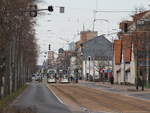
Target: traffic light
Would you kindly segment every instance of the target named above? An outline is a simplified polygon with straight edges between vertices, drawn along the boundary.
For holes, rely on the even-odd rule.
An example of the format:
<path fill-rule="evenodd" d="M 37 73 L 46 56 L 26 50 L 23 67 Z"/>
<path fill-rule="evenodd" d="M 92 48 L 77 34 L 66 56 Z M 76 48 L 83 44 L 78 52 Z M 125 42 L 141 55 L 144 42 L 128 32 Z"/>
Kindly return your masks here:
<path fill-rule="evenodd" d="M 51 45 L 49 43 L 49 52 L 51 49 Z"/>
<path fill-rule="evenodd" d="M 60 7 L 60 13 L 64 13 L 65 12 L 65 8 L 64 7 Z"/>
<path fill-rule="evenodd" d="M 48 10 L 49 12 L 53 12 L 54 11 L 53 6 L 48 6 Z"/>

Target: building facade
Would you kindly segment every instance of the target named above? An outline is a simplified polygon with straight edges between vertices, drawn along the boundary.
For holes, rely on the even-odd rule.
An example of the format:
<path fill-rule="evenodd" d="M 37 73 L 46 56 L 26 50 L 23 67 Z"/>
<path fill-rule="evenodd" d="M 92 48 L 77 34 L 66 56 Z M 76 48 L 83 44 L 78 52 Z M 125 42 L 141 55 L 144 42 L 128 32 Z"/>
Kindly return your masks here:
<path fill-rule="evenodd" d="M 84 78 L 83 75 L 83 62 L 81 61 L 83 61 L 82 57 L 83 55 L 81 46 L 82 44 L 83 43 L 91 39 L 92 39 L 97 36 L 98 32 L 94 31 L 81 31 L 80 34 L 80 40 L 75 43 L 76 47 L 75 51 L 76 53 L 76 68 L 79 72 L 82 77 L 80 78 Z"/>
<path fill-rule="evenodd" d="M 112 48 L 113 47 L 111 42 L 102 35 L 100 36 L 98 36 L 94 38 L 83 43 L 82 42 L 82 47 L 83 57 L 82 55 L 83 61 L 83 75 L 84 79 L 91 79 L 95 80 L 100 78 L 100 69 L 102 69 L 106 74 L 108 70 L 112 70 L 112 57 L 113 53 Z M 104 74 L 103 72 L 102 74 Z"/>
<path fill-rule="evenodd" d="M 149 80 L 150 74 L 149 70 L 150 68 L 150 63 L 149 65 L 150 59 L 149 53 L 150 41 L 150 32 L 149 34 L 150 28 L 150 13 L 149 11 L 145 11 L 134 15 L 133 17 L 133 21 L 125 21 L 121 22 L 120 26 L 121 32 L 118 33 L 119 40 L 115 40 L 114 47 L 114 74 L 115 82 L 120 84 L 122 83 L 135 84 L 137 83 L 137 79 L 141 78 L 141 80 L 146 82 L 150 82 L 150 78 Z"/>

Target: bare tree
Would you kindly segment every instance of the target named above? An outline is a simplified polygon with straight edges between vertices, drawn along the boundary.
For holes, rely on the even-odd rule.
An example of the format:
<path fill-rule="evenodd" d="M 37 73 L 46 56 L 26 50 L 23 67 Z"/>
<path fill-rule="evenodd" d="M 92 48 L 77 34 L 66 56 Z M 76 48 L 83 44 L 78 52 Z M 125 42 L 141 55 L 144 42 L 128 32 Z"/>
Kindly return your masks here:
<path fill-rule="evenodd" d="M 29 79 L 31 74 L 34 70 L 36 64 L 37 58 L 37 46 L 35 38 L 35 32 L 33 28 L 34 23 L 35 23 L 28 13 L 24 12 L 29 6 L 29 5 L 33 3 L 33 1 L 31 0 L 1 0 L 0 3 L 0 97 L 2 97 L 12 93 L 13 92 L 17 90 L 15 89 L 22 87 L 25 83 Z"/>

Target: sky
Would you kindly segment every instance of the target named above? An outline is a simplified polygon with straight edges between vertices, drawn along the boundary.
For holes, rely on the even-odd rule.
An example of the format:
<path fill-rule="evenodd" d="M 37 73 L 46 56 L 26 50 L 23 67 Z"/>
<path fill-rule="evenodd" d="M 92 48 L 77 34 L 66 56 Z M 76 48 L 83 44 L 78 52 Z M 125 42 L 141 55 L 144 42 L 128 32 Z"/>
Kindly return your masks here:
<path fill-rule="evenodd" d="M 93 28 L 94 10 L 101 11 L 109 10 L 113 10 L 134 11 L 136 7 L 143 7 L 147 9 L 150 9 L 149 4 L 150 6 L 150 0 L 39 0 L 42 1 L 37 3 L 39 9 L 40 8 L 46 8 L 50 5 L 54 6 L 54 11 L 51 13 L 47 11 L 39 12 L 38 16 L 35 18 L 36 22 L 35 28 L 36 32 L 36 36 L 37 42 L 39 46 L 40 52 L 38 60 L 38 64 L 42 64 L 45 59 L 45 54 L 43 53 L 48 51 L 48 45 L 51 44 L 51 48 L 52 50 L 57 52 L 59 48 L 62 48 L 67 49 L 68 45 L 67 47 L 68 42 L 76 41 L 80 39 L 79 32 L 85 30 L 93 30 Z M 96 13 L 96 19 L 104 19 L 108 21 L 98 20 L 95 23 L 95 30 L 99 32 L 98 33 L 99 35 L 103 34 L 107 34 L 119 31 L 119 23 L 124 20 L 130 20 L 132 15 L 133 15 L 133 12 L 119 13 L 109 13 L 100 12 Z M 63 14 L 59 13 L 59 7 L 61 6 L 65 7 L 65 13 Z M 116 35 L 108 35 L 110 36 L 106 36 L 109 40 L 116 39 Z"/>

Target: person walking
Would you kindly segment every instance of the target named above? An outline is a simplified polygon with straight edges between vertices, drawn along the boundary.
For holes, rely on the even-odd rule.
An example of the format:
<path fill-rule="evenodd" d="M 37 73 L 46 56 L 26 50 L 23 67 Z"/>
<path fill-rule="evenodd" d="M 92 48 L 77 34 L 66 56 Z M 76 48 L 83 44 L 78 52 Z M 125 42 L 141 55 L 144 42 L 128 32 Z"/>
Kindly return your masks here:
<path fill-rule="evenodd" d="M 141 70 L 140 73 L 140 74 L 137 78 L 136 83 L 137 81 L 136 86 L 136 90 L 138 91 L 139 90 L 139 86 L 141 86 L 141 90 L 144 91 L 144 72 L 143 74 Z"/>
<path fill-rule="evenodd" d="M 109 71 L 109 80 L 112 85 L 114 82 L 114 78 L 111 71 L 110 73 Z"/>

